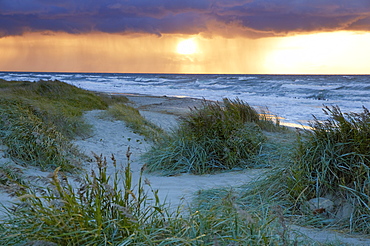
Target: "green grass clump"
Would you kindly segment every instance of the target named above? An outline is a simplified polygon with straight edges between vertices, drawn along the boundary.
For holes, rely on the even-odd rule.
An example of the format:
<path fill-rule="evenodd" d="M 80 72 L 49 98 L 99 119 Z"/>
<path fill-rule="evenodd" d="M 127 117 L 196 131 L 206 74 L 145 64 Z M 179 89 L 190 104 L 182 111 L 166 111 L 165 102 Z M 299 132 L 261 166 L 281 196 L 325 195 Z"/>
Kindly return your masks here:
<path fill-rule="evenodd" d="M 115 245 L 133 235 L 140 228 L 142 224 L 149 223 L 151 218 L 156 220 L 156 216 L 161 215 L 161 209 L 156 201 L 150 204 L 146 204 L 151 201 L 144 191 L 140 178 L 138 189 L 135 194 L 132 179 L 132 174 L 130 168 L 130 161 L 125 168 L 116 166 L 116 161 L 112 155 L 115 174 L 111 176 L 107 174 L 107 161 L 101 156 L 95 156 L 98 170 L 84 176 L 76 187 L 58 168 L 53 172 L 47 185 L 28 190 L 28 193 L 18 197 L 22 202 L 12 209 L 7 209 L 9 219 L 4 221 L 0 239 L 1 245 L 12 245 L 38 241 L 60 245 Z M 131 153 L 127 152 L 128 160 Z"/>
<path fill-rule="evenodd" d="M 180 206 L 173 212 L 158 199 L 157 191 L 152 190 L 149 180 L 142 181 L 141 175 L 136 188 L 133 184 L 132 174 L 130 170 L 130 152 L 127 152 L 128 162 L 125 167 L 118 167 L 112 155 L 112 160 L 115 170 L 114 175 L 107 175 L 107 161 L 101 156 L 96 156 L 98 170 L 83 177 L 77 185 L 73 185 L 66 176 L 57 169 L 50 175 L 50 180 L 46 186 L 33 189 L 29 189 L 28 193 L 19 197 L 19 202 L 16 207 L 7 209 L 7 218 L 0 225 L 0 245 L 30 245 L 38 243 L 40 245 L 142 245 L 286 245 L 294 245 L 276 215 L 268 210 L 257 209 L 252 212 L 248 212 L 235 200 L 234 193 L 228 193 L 211 199 L 203 194 L 204 199 L 199 199 L 192 209 L 182 211 Z M 149 193 L 145 191 L 144 184 L 149 185 Z"/>
<path fill-rule="evenodd" d="M 13 101 L 0 98 L 0 102 L 2 106 L 0 110 L 2 116 L 0 120 L 0 136 L 4 144 L 8 146 L 7 153 L 18 163 L 27 165 L 40 166 L 43 170 L 60 166 L 67 170 L 72 170 L 78 164 L 73 160 L 78 154 L 77 150 L 63 134 L 52 124 L 44 122 L 30 105 L 25 104 L 19 100 Z"/>
<path fill-rule="evenodd" d="M 213 189 L 211 190 L 203 190 L 199 191 L 196 197 L 195 202 L 197 208 L 196 212 L 203 216 L 208 217 L 205 221 L 210 224 L 214 234 L 214 245 L 230 245 L 234 241 L 235 245 L 296 245 L 294 240 L 289 237 L 287 225 L 280 213 L 280 207 L 273 208 L 265 204 L 256 205 L 252 208 L 247 206 L 241 202 L 240 191 L 231 189 Z M 233 235 L 232 240 L 224 237 L 223 233 Z M 204 234 L 209 236 L 209 233 Z"/>
<path fill-rule="evenodd" d="M 69 115 L 82 115 L 83 111 L 95 109 L 105 109 L 109 105 L 98 96 L 92 92 L 87 91 L 66 83 L 57 80 L 51 81 L 43 81 L 43 80 L 36 82 L 24 82 L 19 86 L 11 88 L 6 94 L 12 93 L 10 95 L 25 98 L 34 102 L 36 107 L 47 108 L 49 102 L 53 102 L 57 110 Z"/>
<path fill-rule="evenodd" d="M 299 221 L 317 226 L 327 225 L 351 229 L 349 230 L 365 233 L 370 233 L 370 137 L 370 114 L 368 109 L 364 108 L 362 113 L 342 113 L 339 107 L 324 107 L 323 111 L 328 115 L 328 119 L 321 121 L 314 117 L 310 125 L 312 129 L 302 132 L 299 136 L 295 151 L 291 156 L 292 160 L 271 171 L 266 178 L 256 183 L 254 188 L 247 192 L 250 201 L 252 193 L 259 196 L 263 196 L 266 201 L 274 201 L 282 202 L 287 209 L 287 213 L 293 216 L 301 215 Z M 312 210 L 308 209 L 306 202 L 315 197 L 325 197 L 331 199 L 334 203 L 334 210 L 314 215 Z"/>
<path fill-rule="evenodd" d="M 227 117 L 232 117 L 236 120 L 243 122 L 251 122 L 257 124 L 262 130 L 267 131 L 275 132 L 280 131 L 285 129 L 281 126 L 278 117 L 274 117 L 273 115 L 269 114 L 267 108 L 261 112 L 257 112 L 257 110 L 252 107 L 247 103 L 243 101 L 238 98 L 231 100 L 227 98 L 223 98 L 223 103 L 226 111 L 228 112 Z"/>
<path fill-rule="evenodd" d="M 205 101 L 202 108 L 194 108 L 189 115 L 183 118 L 178 129 L 174 131 L 172 135 L 157 143 L 144 157 L 148 165 L 148 171 L 153 172 L 159 172 L 165 175 L 173 175 L 178 173 L 187 172 L 198 174 L 210 173 L 215 171 L 230 170 L 236 168 L 242 168 L 254 166 L 256 154 L 260 151 L 261 145 L 265 140 L 260 125 L 260 114 L 246 103 L 238 99 L 233 101 L 228 99 L 224 99 L 224 104 Z"/>
<path fill-rule="evenodd" d="M 369 195 L 369 187 L 366 186 L 369 177 L 370 159 L 370 112 L 365 107 L 363 113 L 342 113 L 339 107 L 332 106 L 332 108 L 326 107 L 323 110 L 330 118 L 322 122 L 315 118 L 311 125 L 314 130 L 308 132 L 308 137 L 301 142 L 297 153 L 301 165 L 311 174 L 310 179 L 317 179 L 320 185 L 319 190 L 315 189 L 311 191 L 315 194 L 324 195 L 338 189 L 342 186 L 353 188 L 358 184 Z"/>
<path fill-rule="evenodd" d="M 122 95 L 123 94 L 110 94 L 102 92 L 95 92 L 95 94 L 99 96 L 106 104 L 111 105 L 118 103 L 129 103 L 130 101 L 127 97 Z"/>
<path fill-rule="evenodd" d="M 362 113 L 342 113 L 338 106 L 333 106 L 332 108 L 326 107 L 322 110 L 330 118 L 322 122 L 315 118 L 311 125 L 313 130 L 307 133 L 307 137 L 301 141 L 297 153 L 297 164 L 296 171 L 299 175 L 300 182 L 300 186 L 306 186 L 303 191 L 295 190 L 302 193 L 308 198 L 323 196 L 331 196 L 338 202 L 343 203 L 349 203 L 353 210 L 350 216 L 350 227 L 356 230 L 370 233 L 370 111 L 364 107 Z M 341 204 L 337 206 L 341 209 Z"/>
<path fill-rule="evenodd" d="M 155 142 L 159 141 L 166 133 L 159 127 L 149 121 L 142 116 L 138 110 L 126 104 L 122 103 L 115 103 L 109 107 L 106 112 L 107 115 L 112 116 L 116 119 L 124 121 L 126 125 L 134 131 L 134 132 L 143 136 L 146 138 Z"/>
<path fill-rule="evenodd" d="M 8 154 L 16 161 L 22 164 L 39 166 L 43 169 L 53 169 L 60 166 L 65 170 L 71 170 L 78 166 L 78 160 L 79 154 L 77 150 L 69 141 L 77 136 L 83 137 L 90 133 L 90 126 L 84 123 L 81 117 L 85 110 L 98 109 L 105 109 L 108 105 L 101 99 L 93 93 L 59 81 L 20 82 L 4 81 L 2 79 L 0 91 L 0 137 L 3 143 L 8 146 Z"/>

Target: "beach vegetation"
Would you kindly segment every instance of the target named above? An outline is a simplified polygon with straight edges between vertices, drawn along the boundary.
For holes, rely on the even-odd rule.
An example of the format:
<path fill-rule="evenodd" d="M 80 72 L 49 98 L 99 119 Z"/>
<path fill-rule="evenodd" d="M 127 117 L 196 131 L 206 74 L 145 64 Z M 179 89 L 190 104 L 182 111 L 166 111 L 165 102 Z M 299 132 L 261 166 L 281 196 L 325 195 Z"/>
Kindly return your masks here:
<path fill-rule="evenodd" d="M 247 123 L 248 122 L 254 123 L 260 127 L 264 131 L 273 132 L 277 132 L 286 130 L 286 128 L 280 124 L 279 116 L 272 115 L 269 111 L 267 107 L 259 111 L 252 107 L 246 102 L 238 98 L 233 99 L 223 98 L 223 108 L 221 103 L 220 105 L 227 113 L 224 115 L 227 117 L 231 117 L 238 121 Z"/>
<path fill-rule="evenodd" d="M 150 207 L 145 204 L 149 200 L 144 193 L 140 178 L 137 194 L 133 193 L 132 175 L 129 161 L 126 167 L 119 167 L 113 155 L 112 164 L 115 169 L 115 174 L 111 176 L 107 174 L 107 160 L 101 156 L 95 155 L 97 167 L 80 179 L 77 185 L 73 182 L 58 168 L 49 176 L 50 180 L 42 187 L 31 187 L 27 193 L 19 197 L 20 202 L 12 208 L 7 208 L 9 220 L 4 222 L 2 236 L 2 245 L 24 244 L 37 241 L 47 243 L 55 243 L 55 245 L 106 245 L 122 241 L 134 234 L 145 220 L 161 215 L 161 209 L 156 202 Z M 130 153 L 128 151 L 127 155 L 129 160 Z"/>
<path fill-rule="evenodd" d="M 320 227 L 345 228 L 353 232 L 370 233 L 370 195 L 369 191 L 370 163 L 370 114 L 368 109 L 364 107 L 361 113 L 343 113 L 338 106 L 324 106 L 323 111 L 329 117 L 325 120 L 320 120 L 315 117 L 310 126 L 311 128 L 300 133 L 295 149 L 290 156 L 290 160 L 275 168 L 262 180 L 254 184 L 255 188 L 249 188 L 245 195 L 248 201 L 256 199 L 279 203 L 286 208 L 286 213 L 296 222 Z M 318 204 L 313 208 L 307 202 L 312 199 L 318 203 L 326 198 L 334 204 L 328 209 L 322 204 Z"/>
<path fill-rule="evenodd" d="M 127 164 L 123 167 L 119 166 L 113 155 L 109 163 L 103 156 L 95 156 L 97 167 L 80 179 L 78 183 L 73 182 L 58 168 L 50 175 L 48 183 L 41 187 L 29 188 L 26 194 L 19 197 L 19 201 L 11 208 L 7 208 L 7 218 L 0 226 L 0 241 L 1 245 L 79 245 L 230 245 L 296 245 L 287 232 L 284 224 L 274 212 L 264 209 L 257 208 L 252 211 L 247 211 L 236 201 L 234 191 L 226 192 L 216 197 L 209 198 L 209 192 L 204 192 L 191 208 L 182 210 L 181 206 L 171 209 L 158 198 L 158 191 L 151 188 L 149 180 L 143 180 L 142 171 L 136 186 L 130 168 L 130 153 L 128 149 L 127 156 Z M 114 165 L 114 175 L 108 175 L 107 171 L 108 165 Z"/>
<path fill-rule="evenodd" d="M 199 174 L 210 173 L 218 171 L 231 170 L 241 168 L 252 167 L 256 162 L 256 157 L 260 150 L 263 143 L 266 139 L 261 128 L 268 126 L 271 130 L 274 123 L 265 117 L 261 116 L 256 110 L 243 101 L 238 99 L 232 100 L 224 98 L 223 103 L 218 102 L 204 101 L 201 108 L 193 108 L 187 116 L 183 117 L 178 128 L 174 130 L 172 134 L 156 144 L 153 147 L 144 157 L 149 172 L 158 172 L 164 175 L 173 175 L 186 172 L 190 173 Z M 277 130 L 279 126 L 275 125 Z"/>
<path fill-rule="evenodd" d="M 1 80 L 0 97 L 0 136 L 2 143 L 7 146 L 7 154 L 16 162 L 23 165 L 32 165 L 41 167 L 44 170 L 51 170 L 59 166 L 66 170 L 72 170 L 78 166 L 80 154 L 76 147 L 71 144 L 70 140 L 76 137 L 85 137 L 89 135 L 91 131 L 90 126 L 85 123 L 81 117 L 85 110 L 100 109 L 105 109 L 109 106 L 101 98 L 93 93 L 59 81 L 19 82 L 7 81 Z"/>
<path fill-rule="evenodd" d="M 23 194 L 28 187 L 28 183 L 24 180 L 23 175 L 23 171 L 19 168 L 15 167 L 9 163 L 5 163 L 0 166 L 0 188 L 1 190 L 5 190 L 10 196 L 19 196 Z"/>

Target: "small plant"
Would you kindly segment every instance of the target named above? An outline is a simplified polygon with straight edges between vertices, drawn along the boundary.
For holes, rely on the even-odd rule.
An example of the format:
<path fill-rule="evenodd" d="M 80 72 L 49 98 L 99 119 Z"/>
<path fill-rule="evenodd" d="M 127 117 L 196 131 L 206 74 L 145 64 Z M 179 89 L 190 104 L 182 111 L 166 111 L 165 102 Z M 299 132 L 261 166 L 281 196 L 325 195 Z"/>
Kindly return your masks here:
<path fill-rule="evenodd" d="M 259 116 L 257 112 L 247 104 L 239 100 L 232 101 L 224 99 L 225 107 L 219 103 L 209 102 L 205 101 L 202 108 L 194 108 L 188 116 L 183 118 L 178 129 L 174 131 L 172 135 L 157 143 L 144 157 L 148 165 L 148 171 L 158 171 L 165 175 L 172 175 L 177 173 L 186 172 L 201 174 L 224 170 L 230 170 L 234 168 L 244 168 L 253 165 L 255 156 L 258 152 L 262 143 L 265 139 L 259 126 L 255 123 L 259 121 Z"/>
<path fill-rule="evenodd" d="M 22 203 L 12 209 L 7 209 L 9 220 L 4 223 L 1 239 L 2 244 L 23 243 L 35 241 L 51 242 L 61 245 L 98 245 L 117 244 L 135 234 L 143 224 L 148 223 L 148 219 L 154 219 L 158 216 L 162 217 L 161 206 L 157 198 L 153 203 L 144 191 L 141 178 L 135 193 L 132 183 L 132 174 L 130 168 L 130 154 L 129 149 L 127 153 L 128 163 L 124 169 L 117 167 L 116 161 L 112 155 L 113 164 L 116 169 L 113 176 L 109 176 L 107 172 L 107 161 L 100 156 L 95 156 L 98 168 L 97 173 L 93 169 L 90 175 L 86 174 L 77 187 L 57 168 L 50 176 L 50 181 L 46 188 L 29 189 L 28 193 L 19 197 Z M 157 197 L 155 191 L 153 197 Z"/>
<path fill-rule="evenodd" d="M 27 182 L 25 182 L 23 177 L 22 176 L 23 173 L 21 169 L 14 167 L 8 163 L 6 163 L 0 166 L 0 189 L 4 190 L 11 196 L 19 196 L 23 194 L 28 186 Z"/>

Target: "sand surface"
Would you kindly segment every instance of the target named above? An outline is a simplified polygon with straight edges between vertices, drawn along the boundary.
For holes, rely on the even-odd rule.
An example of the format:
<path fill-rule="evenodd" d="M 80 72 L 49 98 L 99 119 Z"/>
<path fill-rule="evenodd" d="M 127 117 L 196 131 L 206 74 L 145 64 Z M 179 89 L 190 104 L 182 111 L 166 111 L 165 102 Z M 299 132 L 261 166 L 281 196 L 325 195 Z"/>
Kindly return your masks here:
<path fill-rule="evenodd" d="M 73 142 L 89 156 L 93 157 L 93 153 L 107 157 L 109 163 L 111 163 L 110 156 L 113 154 L 117 160 L 119 165 L 125 166 L 127 163 L 126 154 L 129 147 L 131 152 L 131 169 L 133 173 L 134 185 L 137 182 L 141 168 L 144 164 L 140 157 L 144 153 L 151 147 L 151 143 L 146 141 L 143 137 L 134 133 L 125 126 L 124 122 L 108 119 L 101 116 L 102 111 L 97 110 L 87 112 L 84 116 L 87 122 L 93 126 L 94 131 L 92 135 L 85 139 L 80 139 Z M 199 175 L 184 174 L 177 176 L 166 177 L 148 174 L 144 174 L 144 178 L 146 178 L 150 181 L 152 188 L 159 190 L 159 197 L 164 201 L 174 208 L 181 204 L 186 207 L 191 201 L 197 191 L 204 189 L 223 187 L 229 188 L 236 187 L 251 181 L 259 176 L 269 170 L 261 169 L 249 169 L 244 171 L 228 172 L 211 175 Z M 201 106 L 202 100 L 186 98 L 181 99 L 165 97 L 155 97 L 132 95 L 126 95 L 131 101 L 133 106 L 139 109 L 142 115 L 167 131 L 171 131 L 177 125 L 179 117 L 189 112 L 190 108 Z M 350 237 L 338 234 L 333 232 L 314 229 L 308 229 L 295 226 L 291 228 L 298 232 L 315 239 L 321 242 L 337 240 L 354 245 L 370 245 L 370 240 Z M 39 171 L 37 168 L 27 168 L 19 167 L 23 172 L 25 176 L 47 176 L 48 173 Z M 0 190 L 0 203 L 8 205 L 14 200 L 6 193 Z M 84 163 L 84 169 L 89 170 L 96 167 L 93 163 Z M 0 160 L 0 165 L 6 163 L 11 163 L 11 160 L 3 157 Z M 113 165 L 108 165 L 108 173 L 113 173 L 114 169 Z M 6 146 L 0 146 L 1 157 L 6 150 Z"/>

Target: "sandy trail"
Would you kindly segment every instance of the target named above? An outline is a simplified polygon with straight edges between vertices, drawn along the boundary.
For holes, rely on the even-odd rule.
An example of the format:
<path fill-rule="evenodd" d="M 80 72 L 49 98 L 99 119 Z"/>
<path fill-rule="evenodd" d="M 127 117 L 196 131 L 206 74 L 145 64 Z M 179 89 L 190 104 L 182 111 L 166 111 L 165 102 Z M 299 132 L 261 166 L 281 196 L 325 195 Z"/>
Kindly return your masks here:
<path fill-rule="evenodd" d="M 94 134 L 90 137 L 86 139 L 80 140 L 74 142 L 78 147 L 88 155 L 92 156 L 92 152 L 107 157 L 108 163 L 112 163 L 109 159 L 112 153 L 121 165 L 125 166 L 127 162 L 126 157 L 126 153 L 129 146 L 132 153 L 131 158 L 131 169 L 133 173 L 134 185 L 139 177 L 140 170 L 144 163 L 140 159 L 140 155 L 146 152 L 150 147 L 150 143 L 146 142 L 143 137 L 132 132 L 123 122 L 106 119 L 100 117 L 101 111 L 96 110 L 85 113 L 85 118 L 88 123 L 94 126 Z M 250 181 L 261 173 L 261 169 L 249 169 L 244 171 L 223 173 L 214 175 L 200 175 L 184 174 L 177 176 L 167 177 L 148 174 L 144 173 L 144 177 L 149 180 L 153 189 L 158 190 L 160 198 L 175 207 L 182 202 L 185 204 L 190 203 L 194 193 L 199 190 L 220 187 L 232 187 L 240 185 Z M 142 115 L 161 126 L 166 125 L 168 130 L 176 125 L 175 120 L 176 116 L 163 114 L 154 112 L 142 112 Z M 108 165 L 108 173 L 113 174 L 114 170 L 113 165 Z"/>

